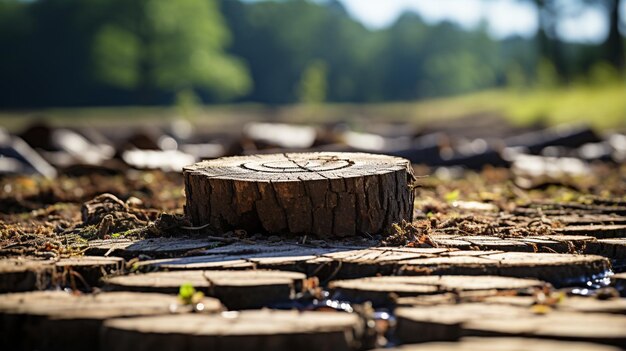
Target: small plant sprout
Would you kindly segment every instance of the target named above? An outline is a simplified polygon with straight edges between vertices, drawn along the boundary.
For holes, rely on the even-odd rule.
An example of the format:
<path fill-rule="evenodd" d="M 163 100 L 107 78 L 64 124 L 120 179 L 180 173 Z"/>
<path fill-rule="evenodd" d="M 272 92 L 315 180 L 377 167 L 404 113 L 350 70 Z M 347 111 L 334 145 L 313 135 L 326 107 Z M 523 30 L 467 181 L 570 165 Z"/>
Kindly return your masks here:
<path fill-rule="evenodd" d="M 195 304 L 199 303 L 204 296 L 202 292 L 196 290 L 191 283 L 186 283 L 181 285 L 179 289 L 179 293 L 178 297 L 185 305 Z"/>
<path fill-rule="evenodd" d="M 444 195 L 445 200 L 449 203 L 453 202 L 457 200 L 458 200 L 460 193 L 459 189 L 455 189 L 455 190 L 449 192 Z"/>

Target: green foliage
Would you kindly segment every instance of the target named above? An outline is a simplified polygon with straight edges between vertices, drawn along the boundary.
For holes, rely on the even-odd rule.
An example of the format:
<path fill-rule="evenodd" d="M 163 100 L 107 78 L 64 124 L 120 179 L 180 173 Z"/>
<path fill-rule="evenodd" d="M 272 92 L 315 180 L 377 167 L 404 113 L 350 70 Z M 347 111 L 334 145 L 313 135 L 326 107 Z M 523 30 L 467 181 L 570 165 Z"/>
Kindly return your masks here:
<path fill-rule="evenodd" d="M 404 13 L 390 28 L 369 30 L 352 18 L 339 1 L 149 0 L 66 0 L 44 1 L 0 0 L 0 46 L 5 49 L 0 57 L 0 105 L 7 107 L 73 106 L 84 105 L 176 104 L 179 114 L 193 116 L 201 101 L 216 102 L 232 99 L 270 104 L 288 104 L 301 101 L 318 105 L 306 107 L 312 112 L 322 102 L 395 102 L 448 96 L 507 86 L 519 93 L 527 93 L 530 86 L 546 91 L 544 97 L 551 95 L 562 82 L 584 82 L 596 87 L 611 86 L 625 78 L 609 62 L 616 65 L 605 45 L 557 43 L 543 32 L 535 38 L 516 37 L 496 40 L 489 36 L 484 25 L 474 29 L 462 28 L 450 22 L 428 23 L 415 13 Z M 532 94 L 532 104 L 515 107 L 515 114 L 526 115 L 551 103 Z"/>
<path fill-rule="evenodd" d="M 327 69 L 325 63 L 319 60 L 316 60 L 306 67 L 302 75 L 298 89 L 299 102 L 311 104 L 321 103 L 325 101 L 326 97 L 327 84 L 326 73 Z"/>
<path fill-rule="evenodd" d="M 95 38 L 94 53 L 95 58 L 94 62 L 96 73 L 100 79 L 118 87 L 127 88 L 136 87 L 140 80 L 138 68 L 140 54 L 139 49 L 140 45 L 136 37 L 131 32 L 115 26 L 107 25 L 102 28 Z"/>
<path fill-rule="evenodd" d="M 455 189 L 445 194 L 444 197 L 447 202 L 453 202 L 459 199 L 460 192 L 459 189 Z"/>
<path fill-rule="evenodd" d="M 192 284 L 188 283 L 185 283 L 179 287 L 179 298 L 184 301 L 191 301 L 191 299 L 195 293 L 196 291 Z"/>
<path fill-rule="evenodd" d="M 185 304 L 191 304 L 198 303 L 204 296 L 203 292 L 196 291 L 192 284 L 188 283 L 185 283 L 180 286 L 178 296 L 181 301 Z"/>
<path fill-rule="evenodd" d="M 175 104 L 179 113 L 182 117 L 192 121 L 199 113 L 199 109 L 201 104 L 201 100 L 199 98 L 194 92 L 193 90 L 188 88 L 180 91 L 176 94 L 176 99 Z"/>
<path fill-rule="evenodd" d="M 559 85 L 559 78 L 554 64 L 547 59 L 542 58 L 539 63 L 537 69 L 537 74 L 536 81 L 537 87 L 545 89 L 549 89 L 554 88 Z"/>
<path fill-rule="evenodd" d="M 506 86 L 515 90 L 521 90 L 527 87 L 528 82 L 524 71 L 520 64 L 512 64 L 506 71 Z"/>
<path fill-rule="evenodd" d="M 170 90 L 191 86 L 206 89 L 219 99 L 228 99 L 244 94 L 249 89 L 251 84 L 244 64 L 238 59 L 224 53 L 224 48 L 230 39 L 215 1 L 203 0 L 140 0 L 134 1 L 116 0 L 111 2 L 112 9 L 117 15 L 107 22 L 96 35 L 94 42 L 94 60 L 99 77 L 110 84 L 120 87 L 146 90 L 155 88 Z"/>
<path fill-rule="evenodd" d="M 590 70 L 588 75 L 588 79 L 590 84 L 596 86 L 600 86 L 609 84 L 613 84 L 624 80 L 624 76 L 613 66 L 606 62 L 600 61 L 592 66 Z"/>

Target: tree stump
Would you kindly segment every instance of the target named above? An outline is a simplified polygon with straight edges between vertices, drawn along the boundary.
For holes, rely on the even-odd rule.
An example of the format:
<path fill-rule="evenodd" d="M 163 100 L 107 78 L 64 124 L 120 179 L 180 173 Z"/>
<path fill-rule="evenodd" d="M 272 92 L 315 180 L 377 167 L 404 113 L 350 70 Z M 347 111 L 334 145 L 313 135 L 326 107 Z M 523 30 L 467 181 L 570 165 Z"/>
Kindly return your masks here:
<path fill-rule="evenodd" d="M 603 299 L 575 296 L 569 296 L 549 308 L 560 311 L 595 313 L 605 313 L 626 315 L 626 298 L 611 298 Z M 505 304 L 530 308 L 534 305 L 540 304 L 540 300 L 533 296 L 488 296 L 479 301 L 484 303 L 497 304 Z"/>
<path fill-rule="evenodd" d="M 397 274 L 402 275 L 495 275 L 523 278 L 534 278 L 548 282 L 558 287 L 580 284 L 585 284 L 593 279 L 608 276 L 611 266 L 609 260 L 601 256 L 589 255 L 578 255 L 542 253 L 509 252 L 503 253 L 491 252 L 478 252 L 475 256 L 470 255 L 472 251 L 459 251 L 449 255 L 435 258 L 415 259 L 404 261 Z"/>
<path fill-rule="evenodd" d="M 309 234 L 321 237 L 341 237 L 369 233 L 385 233 L 395 221 L 412 220 L 414 176 L 408 160 L 390 156 L 359 153 L 343 153 L 322 152 L 318 153 L 291 153 L 224 158 L 200 162 L 184 168 L 186 199 L 185 211 L 195 226 L 208 225 L 213 231 L 222 232 L 235 229 L 281 234 L 286 233 L 304 235 Z"/>
<path fill-rule="evenodd" d="M 523 290 L 546 287 L 547 284 L 537 280 L 495 276 L 381 276 L 347 280 L 338 280 L 330 282 L 329 290 L 339 296 L 339 300 L 361 303 L 365 301 L 371 301 L 375 306 L 382 305 L 388 305 L 394 302 L 395 297 L 405 297 L 444 293 L 448 292 L 481 291 L 507 291 L 511 293 Z"/>
<path fill-rule="evenodd" d="M 525 351 L 529 350 L 538 351 L 552 351 L 556 350 L 581 351 L 617 351 L 619 348 L 591 343 L 536 339 L 530 338 L 500 337 L 483 338 L 477 337 L 464 338 L 457 342 L 435 342 L 419 344 L 404 345 L 400 347 L 394 348 L 381 349 L 375 351 L 468 351 L 472 350 L 491 351 Z"/>
<path fill-rule="evenodd" d="M 57 272 L 57 282 L 64 286 L 68 286 L 74 289 L 90 290 L 95 286 L 100 286 L 100 279 L 106 276 L 120 274 L 124 272 L 124 259 L 117 257 L 82 256 L 82 257 L 67 258 L 59 260 L 55 265 Z"/>
<path fill-rule="evenodd" d="M 0 261 L 0 293 L 25 291 L 34 290 L 43 290 L 49 286 L 54 275 L 54 262 L 49 260 L 44 260 L 24 258 L 7 258 Z"/>
<path fill-rule="evenodd" d="M 160 315 L 168 315 L 194 312 L 194 306 L 185 304 L 174 295 L 125 292 L 107 292 L 89 295 L 76 295 L 61 291 L 39 291 L 35 292 L 4 294 L 0 300 L 0 343 L 4 350 L 98 350 L 101 325 L 106 319 L 113 318 Z M 202 304 L 202 312 L 216 312 L 222 309 L 221 304 L 215 298 L 201 298 L 195 305 L 197 310 Z"/>
<path fill-rule="evenodd" d="M 620 273 L 616 274 L 611 277 L 611 285 L 613 286 L 620 292 L 621 296 L 626 296 L 626 272 L 622 273 Z"/>
<path fill-rule="evenodd" d="M 104 278 L 106 288 L 114 290 L 167 293 L 174 294 L 178 293 L 180 286 L 187 283 L 191 284 L 194 288 L 209 296 L 217 298 L 229 309 L 236 309 L 257 308 L 281 302 L 289 301 L 296 293 L 301 291 L 306 278 L 304 274 L 293 272 L 269 271 L 260 270 L 250 271 L 196 271 L 158 272 Z"/>
<path fill-rule="evenodd" d="M 585 253 L 599 255 L 607 257 L 618 260 L 626 260 L 626 238 L 616 238 L 614 239 L 600 239 L 594 242 L 591 242 L 586 246 Z M 625 261 L 622 265 L 626 264 Z"/>
<path fill-rule="evenodd" d="M 102 350 L 120 350 L 145 351 L 157 349 L 172 350 L 214 350 L 218 351 L 235 350 L 256 350 L 260 351 L 297 350 L 307 351 L 328 350 L 347 351 L 357 349 L 359 338 L 363 333 L 363 327 L 356 314 L 319 312 L 278 311 L 268 310 L 256 310 L 239 312 L 226 312 L 219 315 L 200 315 L 145 317 L 108 320 L 104 325 Z"/>
<path fill-rule="evenodd" d="M 600 343 L 624 347 L 626 343 L 626 317 L 621 315 L 600 313 L 566 312 L 557 310 L 544 313 L 537 313 L 527 307 L 478 303 L 463 303 L 457 304 L 403 308 L 396 309 L 397 326 L 396 333 L 397 338 L 403 343 L 434 341 L 452 341 L 457 340 L 462 336 L 520 336 Z"/>

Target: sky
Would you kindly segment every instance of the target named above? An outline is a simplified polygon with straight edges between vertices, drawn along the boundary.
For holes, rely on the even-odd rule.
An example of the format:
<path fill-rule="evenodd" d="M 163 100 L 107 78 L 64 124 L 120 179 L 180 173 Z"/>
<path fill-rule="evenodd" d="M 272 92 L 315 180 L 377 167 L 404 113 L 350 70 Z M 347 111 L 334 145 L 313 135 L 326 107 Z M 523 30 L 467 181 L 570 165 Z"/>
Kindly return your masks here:
<path fill-rule="evenodd" d="M 512 35 L 533 36 L 537 29 L 537 11 L 530 1 L 510 0 L 493 0 L 489 1 L 479 0 L 340 0 L 344 5 L 351 16 L 358 20 L 371 29 L 383 28 L 390 25 L 405 11 L 413 11 L 419 13 L 428 23 L 434 23 L 444 20 L 450 20 L 457 23 L 466 28 L 473 28 L 483 20 L 487 23 L 490 34 L 496 38 L 502 38 Z M 603 8 L 587 8 L 578 16 L 562 20 L 557 29 L 560 37 L 567 41 L 584 42 L 598 42 L 604 39 L 608 30 Z M 626 14 L 626 2 L 622 2 L 622 14 Z"/>

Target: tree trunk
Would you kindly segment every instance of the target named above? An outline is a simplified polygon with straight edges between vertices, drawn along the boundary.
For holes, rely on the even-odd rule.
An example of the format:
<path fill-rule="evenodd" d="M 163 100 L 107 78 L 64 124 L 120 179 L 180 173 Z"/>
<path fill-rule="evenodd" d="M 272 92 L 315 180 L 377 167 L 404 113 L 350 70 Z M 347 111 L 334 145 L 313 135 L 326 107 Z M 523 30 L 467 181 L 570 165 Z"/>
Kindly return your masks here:
<path fill-rule="evenodd" d="M 408 160 L 389 156 L 358 153 L 323 153 L 280 154 L 225 158 L 197 163 L 184 169 L 187 200 L 185 210 L 195 226 L 208 225 L 213 231 L 222 232 L 234 229 L 282 234 L 313 235 L 320 237 L 336 237 L 387 232 L 393 223 L 412 219 L 414 177 Z"/>
<path fill-rule="evenodd" d="M 606 40 L 604 44 L 608 60 L 614 67 L 620 71 L 623 71 L 625 67 L 625 59 L 623 38 L 619 30 L 620 22 L 619 14 L 620 0 L 612 0 L 608 9 L 609 13 L 609 32 Z"/>

